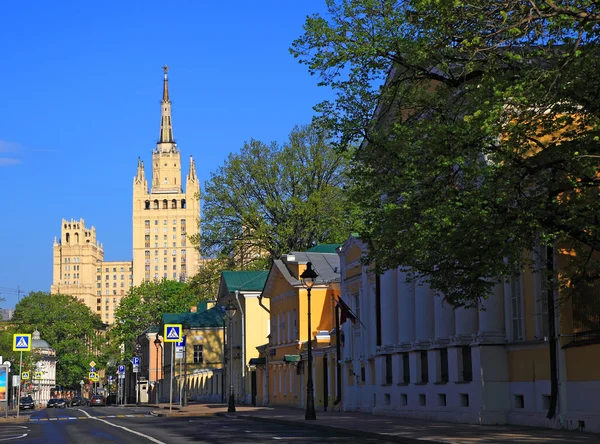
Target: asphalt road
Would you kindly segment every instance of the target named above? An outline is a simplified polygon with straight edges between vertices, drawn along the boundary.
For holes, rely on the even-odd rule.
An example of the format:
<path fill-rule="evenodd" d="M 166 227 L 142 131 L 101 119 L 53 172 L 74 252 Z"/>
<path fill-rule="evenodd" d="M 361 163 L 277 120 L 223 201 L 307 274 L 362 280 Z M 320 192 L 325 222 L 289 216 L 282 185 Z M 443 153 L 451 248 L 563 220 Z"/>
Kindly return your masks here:
<path fill-rule="evenodd" d="M 31 412 L 31 422 L 0 425 L 0 443 L 8 442 L 34 444 L 82 444 L 111 443 L 132 444 L 153 443 L 158 444 L 195 443 L 260 443 L 264 442 L 301 443 L 383 443 L 379 440 L 354 437 L 335 432 L 316 430 L 306 427 L 275 424 L 223 417 L 203 417 L 167 418 L 150 416 L 148 408 L 107 407 L 54 409 L 45 409 Z"/>

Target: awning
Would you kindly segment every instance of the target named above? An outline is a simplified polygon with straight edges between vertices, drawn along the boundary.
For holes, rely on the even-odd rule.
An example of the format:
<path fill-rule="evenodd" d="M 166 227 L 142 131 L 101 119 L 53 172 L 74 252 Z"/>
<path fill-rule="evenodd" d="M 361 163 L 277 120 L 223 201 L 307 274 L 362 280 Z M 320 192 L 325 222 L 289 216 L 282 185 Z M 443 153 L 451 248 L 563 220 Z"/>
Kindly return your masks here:
<path fill-rule="evenodd" d="M 266 363 L 266 358 L 262 357 L 264 358 L 251 358 L 249 362 L 249 365 L 255 365 L 253 366 L 260 365 L 265 365 Z"/>
<path fill-rule="evenodd" d="M 302 359 L 300 359 L 300 355 L 284 355 L 284 362 L 298 362 Z"/>

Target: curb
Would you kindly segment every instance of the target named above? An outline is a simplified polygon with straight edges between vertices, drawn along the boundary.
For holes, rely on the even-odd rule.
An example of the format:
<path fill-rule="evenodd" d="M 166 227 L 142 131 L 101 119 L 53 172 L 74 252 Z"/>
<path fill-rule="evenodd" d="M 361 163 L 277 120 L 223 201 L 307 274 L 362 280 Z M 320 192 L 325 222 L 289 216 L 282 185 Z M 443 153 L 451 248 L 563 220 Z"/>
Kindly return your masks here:
<path fill-rule="evenodd" d="M 376 439 L 389 442 L 395 442 L 405 444 L 446 444 L 448 441 L 435 441 L 419 439 L 393 435 L 389 435 L 381 433 L 340 427 L 316 423 L 308 421 L 301 423 L 299 421 L 276 418 L 271 418 L 251 415 L 235 414 L 224 412 L 220 412 L 215 415 L 233 418 L 250 420 L 260 422 L 275 423 L 285 425 L 295 425 L 297 426 L 301 424 L 314 429 L 326 431 L 332 431 L 351 436 Z"/>

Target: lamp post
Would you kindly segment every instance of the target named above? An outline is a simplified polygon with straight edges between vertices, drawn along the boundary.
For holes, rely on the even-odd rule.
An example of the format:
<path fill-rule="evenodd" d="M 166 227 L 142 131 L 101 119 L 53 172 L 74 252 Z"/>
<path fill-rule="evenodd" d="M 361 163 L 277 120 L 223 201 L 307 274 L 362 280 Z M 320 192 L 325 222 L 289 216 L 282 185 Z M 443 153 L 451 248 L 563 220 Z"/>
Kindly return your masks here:
<path fill-rule="evenodd" d="M 139 365 L 136 374 L 136 405 L 140 407 L 140 393 L 139 374 L 139 367 L 141 367 L 141 365 Z M 136 351 L 136 354 L 140 359 L 141 362 L 141 351 L 142 345 L 138 342 L 137 342 L 135 347 Z"/>
<path fill-rule="evenodd" d="M 316 415 L 314 403 L 314 393 L 312 373 L 312 340 L 311 317 L 311 290 L 315 282 L 318 275 L 312 268 L 312 262 L 307 262 L 306 269 L 300 276 L 303 286 L 307 289 L 308 317 L 307 321 L 308 329 L 308 356 L 307 369 L 308 373 L 307 378 L 307 400 L 306 405 L 305 420 L 316 420 Z"/>
<path fill-rule="evenodd" d="M 159 402 L 158 395 L 158 388 L 159 380 L 158 376 L 159 362 L 159 346 L 162 350 L 162 345 L 160 340 L 159 339 L 159 334 L 157 333 L 154 341 L 154 345 L 156 350 L 156 355 L 155 376 L 155 387 L 154 385 L 155 397 L 154 402 L 157 403 Z"/>
<path fill-rule="evenodd" d="M 232 329 L 232 320 L 237 310 L 236 306 L 229 299 L 228 305 L 225 307 L 225 311 L 229 320 L 229 339 L 230 337 L 229 346 L 230 351 L 229 370 L 230 386 L 229 393 L 229 397 L 228 412 L 236 412 L 235 403 L 234 391 L 233 384 L 233 349 L 232 344 L 233 340 Z"/>

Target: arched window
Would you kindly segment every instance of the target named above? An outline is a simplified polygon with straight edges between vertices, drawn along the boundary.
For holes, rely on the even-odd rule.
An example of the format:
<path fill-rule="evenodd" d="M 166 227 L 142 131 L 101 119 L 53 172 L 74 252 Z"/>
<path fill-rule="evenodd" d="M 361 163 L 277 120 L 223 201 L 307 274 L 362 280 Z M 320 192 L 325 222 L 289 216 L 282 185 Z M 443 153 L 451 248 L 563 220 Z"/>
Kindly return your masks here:
<path fill-rule="evenodd" d="M 183 199 L 181 201 L 181 208 L 184 209 L 186 208 L 186 201 L 187 200 Z"/>
<path fill-rule="evenodd" d="M 150 209 L 150 202 L 151 201 L 147 200 L 145 202 L 145 209 L 148 210 Z"/>
<path fill-rule="evenodd" d="M 175 209 L 177 208 L 177 203 L 176 199 L 173 199 L 172 202 L 172 207 L 170 208 Z"/>
<path fill-rule="evenodd" d="M 165 198 L 163 201 L 163 206 L 162 208 L 164 209 L 168 209 L 168 202 Z"/>
<path fill-rule="evenodd" d="M 154 200 L 154 204 L 153 208 L 155 209 L 159 209 L 159 202 L 158 200 Z"/>
<path fill-rule="evenodd" d="M 66 233 L 66 243 L 69 243 L 70 241 L 70 234 L 68 233 Z"/>

